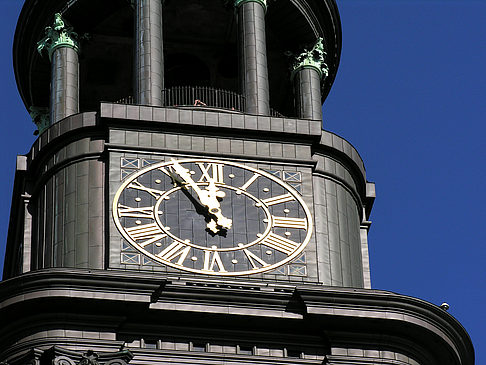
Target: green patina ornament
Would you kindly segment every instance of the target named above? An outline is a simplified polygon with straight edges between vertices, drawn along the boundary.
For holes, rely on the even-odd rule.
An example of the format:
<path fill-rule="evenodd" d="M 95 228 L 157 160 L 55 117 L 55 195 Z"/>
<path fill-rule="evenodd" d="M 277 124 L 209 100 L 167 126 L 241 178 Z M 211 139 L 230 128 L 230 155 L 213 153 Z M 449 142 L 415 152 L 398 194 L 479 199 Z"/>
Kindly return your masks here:
<path fill-rule="evenodd" d="M 251 2 L 255 2 L 259 3 L 263 6 L 266 11 L 267 7 L 267 0 L 235 0 L 234 2 L 234 6 L 237 8 L 241 5 L 245 3 Z"/>
<path fill-rule="evenodd" d="M 38 129 L 34 133 L 34 135 L 39 135 L 43 133 L 50 125 L 49 109 L 44 107 L 39 107 L 31 106 L 29 109 L 29 113 L 33 121 L 36 125 Z"/>
<path fill-rule="evenodd" d="M 50 60 L 54 52 L 57 48 L 66 47 L 72 48 L 77 52 L 79 51 L 78 34 L 74 32 L 72 27 L 66 27 L 63 19 L 62 18 L 61 14 L 57 13 L 55 15 L 55 20 L 53 26 L 46 27 L 45 32 L 45 37 L 37 43 L 37 49 L 40 54 L 42 54 L 43 49 L 47 49 Z"/>
<path fill-rule="evenodd" d="M 298 71 L 303 68 L 313 68 L 317 70 L 321 78 L 328 76 L 329 70 L 328 66 L 325 62 L 325 60 L 327 53 L 324 51 L 323 38 L 319 37 L 316 42 L 312 49 L 308 50 L 306 49 L 300 54 L 296 56 L 292 65 L 292 79 Z"/>

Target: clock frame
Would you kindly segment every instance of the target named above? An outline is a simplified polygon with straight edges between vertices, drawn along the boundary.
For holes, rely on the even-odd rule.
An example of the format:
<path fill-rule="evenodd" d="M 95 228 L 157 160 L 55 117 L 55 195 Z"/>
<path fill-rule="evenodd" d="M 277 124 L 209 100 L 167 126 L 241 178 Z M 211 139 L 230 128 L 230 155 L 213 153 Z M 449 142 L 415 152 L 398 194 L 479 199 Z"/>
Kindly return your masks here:
<path fill-rule="evenodd" d="M 199 158 L 168 161 L 152 164 L 127 177 L 116 192 L 112 208 L 114 223 L 125 240 L 135 249 L 157 263 L 189 272 L 207 275 L 237 276 L 268 272 L 292 261 L 302 253 L 310 239 L 313 227 L 311 213 L 300 194 L 290 185 L 268 172 L 233 161 Z M 216 204 L 229 227 L 217 225 L 218 218 L 209 211 L 215 207 L 210 204 Z M 216 191 L 212 196 L 213 202 L 205 206 L 200 196 L 211 195 L 210 190 Z"/>

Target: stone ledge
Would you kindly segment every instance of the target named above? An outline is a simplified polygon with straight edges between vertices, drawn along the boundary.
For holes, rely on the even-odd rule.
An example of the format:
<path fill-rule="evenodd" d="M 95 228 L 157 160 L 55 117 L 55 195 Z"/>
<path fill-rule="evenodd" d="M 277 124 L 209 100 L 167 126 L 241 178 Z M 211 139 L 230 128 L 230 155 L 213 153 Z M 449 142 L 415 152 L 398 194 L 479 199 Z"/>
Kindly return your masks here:
<path fill-rule="evenodd" d="M 317 120 L 306 120 L 291 118 L 285 118 L 253 115 L 220 110 L 210 111 L 206 108 L 199 110 L 196 107 L 192 109 L 182 108 L 158 107 L 108 103 L 100 103 L 100 118 L 107 118 L 152 122 L 173 123 L 209 127 L 239 129 L 243 129 L 253 131 L 272 132 L 301 135 L 306 135 L 320 137 L 322 122 Z"/>

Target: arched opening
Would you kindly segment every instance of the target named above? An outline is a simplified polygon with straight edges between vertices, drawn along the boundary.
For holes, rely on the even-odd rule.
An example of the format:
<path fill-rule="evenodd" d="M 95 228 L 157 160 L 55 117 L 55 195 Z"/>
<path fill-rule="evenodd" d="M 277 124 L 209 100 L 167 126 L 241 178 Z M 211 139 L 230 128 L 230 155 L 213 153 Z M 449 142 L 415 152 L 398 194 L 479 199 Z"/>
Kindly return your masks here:
<path fill-rule="evenodd" d="M 233 8 L 230 4 L 226 6 L 219 0 L 186 0 L 183 5 L 178 1 L 168 0 L 164 6 L 164 52 L 166 59 L 165 75 L 166 87 L 187 85 L 206 86 L 236 92 L 238 91 L 238 71 L 236 33 Z"/>
<path fill-rule="evenodd" d="M 299 9 L 290 1 L 279 1 L 271 3 L 268 9 L 266 16 L 267 53 L 270 93 L 270 102 L 271 108 L 287 116 L 296 116 L 295 104 L 291 79 L 291 72 L 292 54 L 297 54 L 301 52 L 306 45 L 314 43 L 318 36 L 312 29 L 308 21 Z"/>

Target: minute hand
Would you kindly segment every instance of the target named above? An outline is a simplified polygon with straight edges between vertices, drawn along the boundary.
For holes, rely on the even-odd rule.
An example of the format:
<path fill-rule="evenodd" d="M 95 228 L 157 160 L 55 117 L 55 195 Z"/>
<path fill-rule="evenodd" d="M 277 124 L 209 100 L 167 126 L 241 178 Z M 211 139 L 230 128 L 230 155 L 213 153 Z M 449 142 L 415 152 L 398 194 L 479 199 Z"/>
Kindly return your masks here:
<path fill-rule="evenodd" d="M 200 203 L 204 206 L 208 208 L 209 212 L 215 216 L 217 220 L 216 223 L 223 228 L 230 229 L 232 225 L 232 220 L 227 218 L 222 215 L 219 201 L 218 201 L 216 192 L 219 190 L 215 185 L 213 180 L 209 181 L 208 189 L 204 190 L 200 189 L 198 185 L 193 180 L 189 171 L 173 160 L 173 166 L 174 170 L 184 181 L 186 183 L 191 186 L 196 193 L 199 199 Z M 214 232 L 220 231 L 212 224 L 208 224 L 208 228 L 209 228 Z"/>

